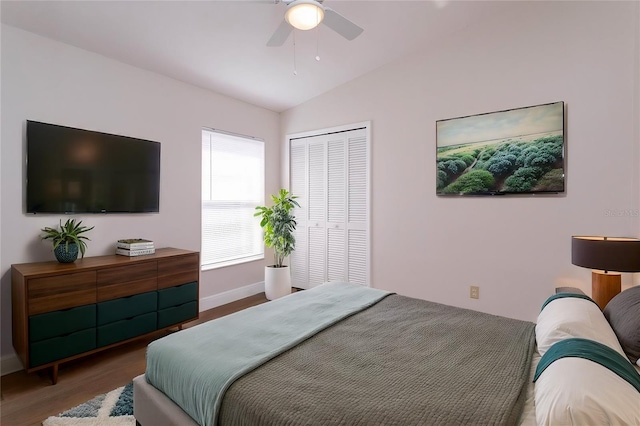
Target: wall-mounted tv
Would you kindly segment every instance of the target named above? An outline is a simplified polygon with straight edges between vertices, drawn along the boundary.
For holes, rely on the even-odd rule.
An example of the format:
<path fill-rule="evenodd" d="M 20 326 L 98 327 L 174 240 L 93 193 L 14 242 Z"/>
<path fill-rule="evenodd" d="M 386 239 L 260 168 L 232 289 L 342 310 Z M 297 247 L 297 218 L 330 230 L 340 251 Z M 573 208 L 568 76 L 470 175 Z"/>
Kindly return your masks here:
<path fill-rule="evenodd" d="M 437 172 L 436 194 L 441 195 L 486 195 L 560 193 L 565 192 L 565 166 L 564 101 L 546 104 L 436 121 L 436 155 Z"/>
<path fill-rule="evenodd" d="M 160 143 L 146 140 L 32 121 L 27 121 L 26 138 L 26 213 L 136 213 L 159 212 L 160 162 Z"/>

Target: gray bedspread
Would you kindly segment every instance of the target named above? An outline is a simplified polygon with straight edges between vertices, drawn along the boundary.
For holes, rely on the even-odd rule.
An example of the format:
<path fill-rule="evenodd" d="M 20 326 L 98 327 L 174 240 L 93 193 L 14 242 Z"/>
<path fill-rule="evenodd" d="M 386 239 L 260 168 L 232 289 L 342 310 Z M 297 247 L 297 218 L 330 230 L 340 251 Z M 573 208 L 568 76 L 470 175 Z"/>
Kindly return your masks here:
<path fill-rule="evenodd" d="M 238 378 L 328 327 L 349 316 L 368 308 L 390 294 L 386 291 L 340 282 L 333 282 L 300 292 L 189 328 L 150 343 L 147 349 L 146 380 L 170 398 L 202 426 L 216 426 L 221 403 L 227 389 Z"/>
<path fill-rule="evenodd" d="M 535 343 L 534 324 L 395 295 L 391 295 L 369 308 L 319 333 L 237 380 L 227 391 L 222 402 L 219 420 L 221 425 L 507 425 L 516 423 L 523 407 L 526 384 Z"/>

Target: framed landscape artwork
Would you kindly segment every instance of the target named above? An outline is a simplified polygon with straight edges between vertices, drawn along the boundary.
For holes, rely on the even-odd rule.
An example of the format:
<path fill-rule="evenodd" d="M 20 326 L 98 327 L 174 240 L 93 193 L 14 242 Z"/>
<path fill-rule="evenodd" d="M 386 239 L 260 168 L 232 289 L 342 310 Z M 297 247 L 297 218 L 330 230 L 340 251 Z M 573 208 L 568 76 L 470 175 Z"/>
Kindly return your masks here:
<path fill-rule="evenodd" d="M 436 121 L 436 138 L 437 186 L 436 191 L 438 195 L 486 195 L 560 193 L 565 192 L 565 174 L 564 101 L 464 117 Z"/>

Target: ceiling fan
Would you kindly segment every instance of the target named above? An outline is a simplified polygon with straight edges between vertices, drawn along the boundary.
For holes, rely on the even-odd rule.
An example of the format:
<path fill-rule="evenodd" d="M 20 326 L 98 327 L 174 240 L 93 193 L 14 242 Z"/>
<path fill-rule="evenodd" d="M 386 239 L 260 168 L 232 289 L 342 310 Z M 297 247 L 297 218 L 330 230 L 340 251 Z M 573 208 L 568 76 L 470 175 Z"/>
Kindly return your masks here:
<path fill-rule="evenodd" d="M 322 5 L 323 0 L 281 0 L 287 7 L 284 19 L 267 43 L 267 46 L 273 47 L 282 46 L 294 28 L 303 30 L 307 30 L 317 27 L 321 22 L 333 30 L 348 40 L 353 40 L 363 32 L 363 29 L 357 25 L 333 10 Z"/>

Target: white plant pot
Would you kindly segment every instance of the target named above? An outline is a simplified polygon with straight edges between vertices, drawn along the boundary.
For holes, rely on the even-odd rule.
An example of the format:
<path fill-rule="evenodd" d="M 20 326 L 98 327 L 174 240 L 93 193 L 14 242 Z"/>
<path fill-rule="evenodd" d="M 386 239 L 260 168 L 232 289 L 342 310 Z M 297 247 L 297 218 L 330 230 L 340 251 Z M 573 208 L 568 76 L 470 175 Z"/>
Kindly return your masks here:
<path fill-rule="evenodd" d="M 282 297 L 291 293 L 291 282 L 290 269 L 287 265 L 279 268 L 271 266 L 265 266 L 265 295 L 268 300 L 273 300 Z"/>

